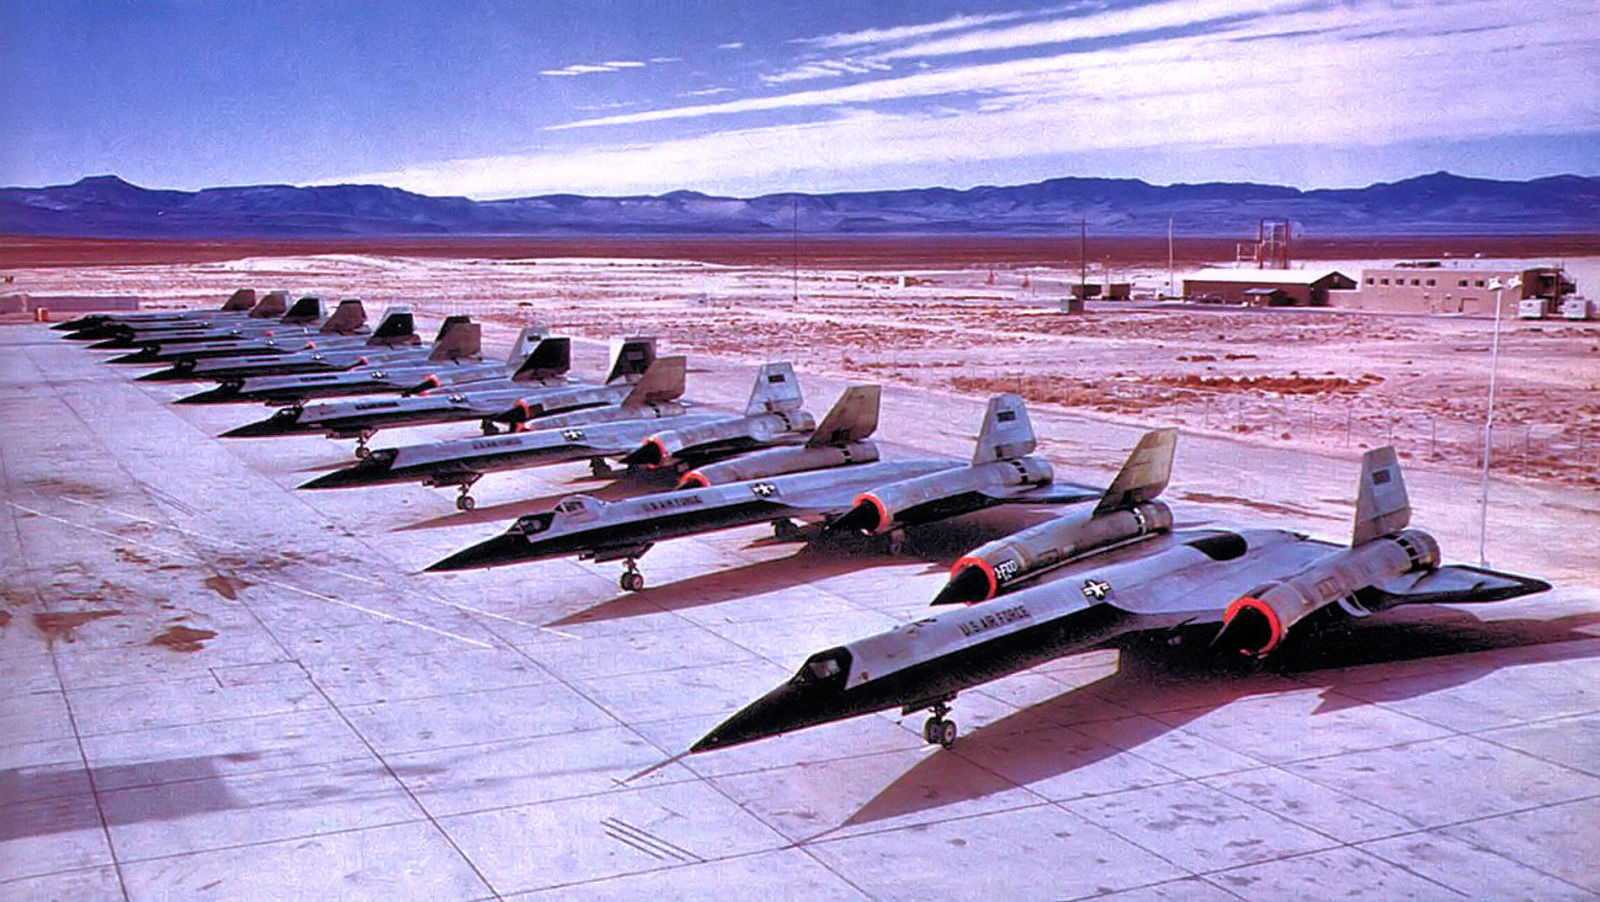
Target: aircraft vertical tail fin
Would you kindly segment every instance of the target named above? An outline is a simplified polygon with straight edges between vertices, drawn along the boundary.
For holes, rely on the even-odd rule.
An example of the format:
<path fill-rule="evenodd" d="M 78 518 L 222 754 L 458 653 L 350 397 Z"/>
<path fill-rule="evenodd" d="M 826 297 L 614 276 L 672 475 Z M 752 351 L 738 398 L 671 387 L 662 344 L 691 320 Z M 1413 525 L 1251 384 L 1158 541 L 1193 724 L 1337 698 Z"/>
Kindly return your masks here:
<path fill-rule="evenodd" d="M 563 337 L 546 337 L 539 341 L 512 376 L 512 382 L 523 383 L 558 377 L 568 372 L 571 364 L 571 338 Z"/>
<path fill-rule="evenodd" d="M 508 350 L 507 361 L 508 368 L 516 366 L 527 358 L 547 335 L 542 327 L 530 324 L 522 328 Z"/>
<path fill-rule="evenodd" d="M 849 385 L 835 404 L 824 417 L 807 441 L 807 446 L 842 446 L 864 440 L 872 435 L 878 427 L 882 386 L 875 384 Z"/>
<path fill-rule="evenodd" d="M 989 401 L 972 460 L 973 465 L 1027 456 L 1037 448 L 1037 441 L 1025 403 L 1019 395 L 1008 393 L 994 396 Z"/>
<path fill-rule="evenodd" d="M 1404 529 L 1410 522 L 1410 505 L 1397 455 L 1392 445 L 1368 450 L 1363 456 L 1351 545 L 1358 546 L 1377 538 Z"/>
<path fill-rule="evenodd" d="M 256 304 L 251 308 L 248 315 L 252 318 L 264 319 L 282 317 L 288 311 L 288 289 L 278 289 L 269 292 L 258 300 Z"/>
<path fill-rule="evenodd" d="M 307 295 L 297 300 L 288 310 L 279 321 L 285 325 L 297 325 L 313 323 L 322 318 L 324 311 L 322 297 L 314 295 Z"/>
<path fill-rule="evenodd" d="M 433 346 L 428 359 L 434 362 L 456 361 L 481 357 L 481 324 L 461 321 L 450 324 Z"/>
<path fill-rule="evenodd" d="M 415 321 L 412 313 L 407 307 L 392 307 L 386 310 L 378 325 L 366 343 L 375 346 L 385 346 L 418 341 L 415 331 Z"/>
<path fill-rule="evenodd" d="M 358 298 L 347 298 L 339 301 L 333 313 L 325 320 L 320 329 L 321 334 L 346 335 L 354 334 L 366 326 L 367 318 L 364 306 Z"/>
<path fill-rule="evenodd" d="M 439 329 L 434 339 L 435 343 L 442 341 L 451 330 L 458 324 L 471 322 L 470 316 L 459 314 L 449 315 L 442 321 Z"/>
<path fill-rule="evenodd" d="M 249 311 L 257 304 L 257 291 L 253 288 L 241 288 L 234 291 L 221 307 L 222 311 L 234 312 L 239 311 Z"/>
<path fill-rule="evenodd" d="M 620 403 L 625 407 L 634 407 L 675 400 L 681 397 L 686 388 L 686 357 L 679 355 L 656 358 L 633 386 L 630 392 Z"/>
<path fill-rule="evenodd" d="M 605 381 L 608 384 L 621 379 L 631 383 L 637 381 L 656 358 L 656 339 L 652 337 L 635 337 L 627 337 L 615 348 L 612 365 Z"/>
<path fill-rule="evenodd" d="M 1138 504 L 1155 499 L 1163 492 L 1169 482 L 1178 433 L 1176 427 L 1149 431 L 1143 435 L 1093 511 L 1096 516 L 1133 507 Z"/>
<path fill-rule="evenodd" d="M 766 363 L 759 369 L 745 413 L 751 416 L 764 413 L 785 412 L 801 409 L 803 399 L 798 381 L 791 362 Z"/>

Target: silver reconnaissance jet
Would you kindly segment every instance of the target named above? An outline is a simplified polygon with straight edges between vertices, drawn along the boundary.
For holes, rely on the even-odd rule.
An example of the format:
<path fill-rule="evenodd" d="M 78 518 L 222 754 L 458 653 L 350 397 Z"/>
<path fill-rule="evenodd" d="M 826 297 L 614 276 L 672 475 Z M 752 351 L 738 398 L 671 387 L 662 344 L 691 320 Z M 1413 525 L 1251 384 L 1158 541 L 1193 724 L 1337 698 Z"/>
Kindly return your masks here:
<path fill-rule="evenodd" d="M 107 349 L 138 348 L 131 353 L 109 358 L 107 362 L 118 364 L 148 364 L 176 362 L 180 360 L 251 353 L 255 348 L 297 349 L 320 334 L 317 329 L 324 320 L 324 309 L 321 297 L 307 296 L 299 299 L 280 317 L 273 319 L 252 319 L 225 326 L 208 325 L 185 326 L 178 330 L 140 328 L 129 337 L 121 336 L 91 345 L 91 349 Z M 354 310 L 361 315 L 352 327 L 359 332 L 365 323 L 364 309 L 358 307 Z M 336 328 L 342 328 L 351 319 L 348 311 L 336 322 Z M 268 295 L 269 300 L 277 296 L 275 292 Z M 257 308 L 268 305 L 265 299 Z"/>
<path fill-rule="evenodd" d="M 168 359 L 173 366 L 138 376 L 139 381 L 221 381 L 259 375 L 281 375 L 347 369 L 377 361 L 415 358 L 427 352 L 416 333 L 412 314 L 406 308 L 392 308 L 386 311 L 377 328 L 369 334 L 328 333 L 310 337 L 286 337 L 275 334 L 248 340 L 176 346 Z M 203 352 L 224 345 L 234 346 L 241 353 L 225 354 Z M 202 349 L 202 354 L 185 357 L 180 349 Z M 341 311 L 352 304 L 359 306 L 359 301 L 341 302 Z M 331 324 L 338 316 L 328 318 Z"/>
<path fill-rule="evenodd" d="M 223 320 L 185 320 L 160 323 L 138 323 L 116 328 L 116 332 L 110 338 L 91 344 L 89 348 L 99 350 L 138 349 L 151 352 L 158 344 L 173 350 L 182 345 L 261 337 L 270 333 L 285 337 L 348 333 L 364 331 L 365 311 L 356 298 L 343 299 L 338 306 L 345 308 L 331 324 L 323 319 L 324 305 L 320 296 L 307 295 L 288 305 L 286 293 L 272 292 L 245 317 Z M 278 314 L 268 316 L 274 309 Z"/>
<path fill-rule="evenodd" d="M 619 345 L 609 373 L 603 385 L 568 381 L 560 373 L 539 368 L 546 341 L 570 349 L 570 340 L 546 338 L 504 387 L 493 387 L 494 383 L 474 383 L 459 391 L 423 393 L 408 397 L 381 397 L 328 401 L 281 408 L 271 417 L 221 433 L 223 437 L 262 437 L 321 433 L 333 438 L 356 438 L 356 457 L 368 457 L 367 441 L 382 428 L 479 420 L 484 435 L 498 434 L 501 422 L 516 424 L 550 415 L 618 403 L 631 392 L 632 386 L 655 358 L 654 338 L 628 338 Z"/>
<path fill-rule="evenodd" d="M 1097 498 L 1099 490 L 1029 476 L 1006 479 L 972 479 L 973 471 L 985 472 L 995 453 L 1032 445 L 1031 428 L 1020 396 L 1003 394 L 990 400 L 972 465 L 949 459 L 871 461 L 812 472 L 800 472 L 682 490 L 609 503 L 583 494 L 562 499 L 552 511 L 521 517 L 506 533 L 463 550 L 428 567 L 430 571 L 470 569 L 575 555 L 597 561 L 623 560 L 625 569 L 619 584 L 627 591 L 639 591 L 645 583 L 635 561 L 658 542 L 678 537 L 770 521 L 780 539 L 806 536 L 794 520 L 818 521 L 822 525 L 810 535 L 819 538 L 831 523 L 855 507 L 857 496 L 866 491 L 893 495 L 899 487 L 914 486 L 926 503 L 918 522 L 931 521 L 938 498 L 978 494 L 986 497 L 987 504 L 961 503 L 957 512 L 1000 503 L 1069 503 Z M 1013 471 L 1033 472 L 1028 466 L 1018 466 Z M 752 467 L 747 458 L 740 467 Z"/>
<path fill-rule="evenodd" d="M 686 364 L 684 357 L 658 357 L 622 403 L 535 420 L 536 430 L 507 435 L 379 449 L 358 464 L 309 481 L 300 488 L 330 488 L 419 481 L 428 486 L 458 486 L 457 507 L 465 511 L 474 508 L 470 487 L 487 472 L 548 465 L 588 459 L 597 475 L 611 472 L 604 458 L 629 452 L 666 417 L 675 422 L 698 422 L 704 427 L 724 423 L 762 434 L 761 441 L 719 446 L 707 453 L 716 456 L 786 443 L 792 434 L 770 432 L 764 421 L 775 407 L 794 415 L 790 405 L 798 393 L 792 368 L 788 363 L 764 365 L 759 371 L 745 415 L 690 411 L 677 401 L 684 391 Z M 754 453 L 788 454 L 792 461 L 809 460 L 809 467 L 790 463 L 790 469 L 811 468 L 865 459 L 865 453 L 820 447 L 809 449 L 787 447 Z M 869 392 L 875 399 L 877 386 L 849 389 L 829 417 L 852 416 L 861 408 L 857 395 Z M 832 435 L 850 437 L 860 430 L 842 424 L 832 430 Z M 876 421 L 875 403 L 868 431 Z"/>
<path fill-rule="evenodd" d="M 122 313 L 94 313 L 52 326 L 52 330 L 73 333 L 64 337 L 74 340 L 99 340 L 112 336 L 120 327 L 140 325 L 170 326 L 181 323 L 203 324 L 236 322 L 246 319 L 258 303 L 257 291 L 252 288 L 242 288 L 235 291 L 217 310 L 142 311 Z M 284 310 L 279 308 L 276 315 L 281 316 Z"/>
<path fill-rule="evenodd" d="M 509 382 L 546 337 L 538 326 L 526 326 L 509 348 L 505 361 L 483 360 L 480 327 L 464 316 L 448 316 L 433 344 L 363 357 L 368 361 L 342 369 L 271 376 L 233 376 L 220 379 L 217 386 L 179 399 L 176 403 L 197 404 L 259 402 L 275 406 L 302 403 L 312 399 L 369 394 L 415 394 L 445 386 L 462 386 L 474 383 Z M 536 368 L 567 371 L 560 361 L 570 362 L 570 344 L 559 338 L 540 352 L 553 356 L 536 361 Z"/>
<path fill-rule="evenodd" d="M 1348 546 L 1308 538 L 1305 534 L 1279 529 L 1171 531 L 1120 548 L 1095 518 L 1128 512 L 1151 500 L 1160 486 L 1118 479 L 1090 518 L 1059 523 L 1053 542 L 1070 560 L 1072 549 L 1111 544 L 1108 549 L 1071 560 L 1052 572 L 1055 578 L 975 604 L 944 610 L 895 629 L 811 655 L 790 680 L 733 715 L 692 746 L 691 752 L 704 752 L 881 710 L 930 711 L 923 738 L 948 748 L 956 736 L 956 725 L 945 716 L 958 692 L 1060 657 L 1140 634 L 1208 637 L 1216 653 L 1260 657 L 1270 654 L 1297 625 L 1310 637 L 1321 618 L 1363 617 L 1403 604 L 1488 602 L 1548 590 L 1544 581 L 1463 565 L 1442 565 L 1438 543 L 1426 533 L 1409 527 L 1410 509 L 1399 464 L 1391 446 L 1365 453 L 1358 486 L 1354 528 Z M 994 566 L 1012 559 L 991 549 L 985 561 Z M 1035 533 L 1032 547 L 1043 550 L 1049 543 Z"/>

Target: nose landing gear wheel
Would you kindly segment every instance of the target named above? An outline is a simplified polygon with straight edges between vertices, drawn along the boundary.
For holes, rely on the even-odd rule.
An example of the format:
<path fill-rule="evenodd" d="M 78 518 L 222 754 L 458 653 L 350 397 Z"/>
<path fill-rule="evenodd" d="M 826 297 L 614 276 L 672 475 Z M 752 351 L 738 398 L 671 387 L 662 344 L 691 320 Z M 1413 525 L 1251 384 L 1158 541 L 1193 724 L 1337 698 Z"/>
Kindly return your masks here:
<path fill-rule="evenodd" d="M 936 744 L 946 749 L 950 748 L 955 742 L 958 732 L 957 725 L 944 717 L 950 710 L 947 704 L 941 703 L 930 708 L 931 715 L 925 722 L 923 728 L 923 736 L 925 741 L 930 744 Z"/>
<path fill-rule="evenodd" d="M 481 474 L 477 474 L 469 477 L 459 485 L 459 493 L 456 503 L 457 509 L 466 512 L 474 509 L 476 505 L 475 499 L 469 494 L 471 489 Z"/>
<path fill-rule="evenodd" d="M 629 592 L 639 592 L 645 587 L 645 581 L 634 560 L 630 558 L 625 561 L 626 570 L 619 579 L 619 584 L 622 589 Z"/>
<path fill-rule="evenodd" d="M 364 460 L 370 456 L 371 452 L 367 445 L 367 443 L 373 433 L 371 432 L 363 432 L 357 436 L 357 444 L 354 453 L 355 457 L 359 459 Z"/>

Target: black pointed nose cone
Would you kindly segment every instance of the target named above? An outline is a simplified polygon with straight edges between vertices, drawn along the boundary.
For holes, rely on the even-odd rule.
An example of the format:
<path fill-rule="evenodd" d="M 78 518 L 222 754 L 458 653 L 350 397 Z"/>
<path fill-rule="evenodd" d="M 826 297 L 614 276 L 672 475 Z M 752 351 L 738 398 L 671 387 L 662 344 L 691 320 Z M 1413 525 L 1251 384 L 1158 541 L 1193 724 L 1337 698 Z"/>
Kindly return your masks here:
<path fill-rule="evenodd" d="M 246 437 L 263 437 L 289 434 L 295 431 L 296 420 L 283 420 L 274 416 L 250 423 L 222 432 L 219 437 L 239 438 Z"/>
<path fill-rule="evenodd" d="M 173 403 L 184 404 L 203 404 L 224 403 L 242 400 L 237 387 L 223 385 L 179 398 Z"/>
<path fill-rule="evenodd" d="M 155 360 L 155 354 L 141 350 L 136 352 L 129 353 L 110 358 L 105 362 L 113 364 L 129 364 L 131 365 L 159 363 L 163 361 Z"/>
<path fill-rule="evenodd" d="M 174 381 L 192 381 L 198 378 L 193 373 L 192 368 L 185 368 L 174 366 L 154 371 L 136 377 L 137 381 L 161 382 Z"/>
<path fill-rule="evenodd" d="M 133 346 L 132 342 L 120 337 L 111 338 L 97 341 L 87 346 L 91 349 L 96 350 L 107 350 L 126 349 Z M 91 334 L 86 334 L 83 340 L 93 340 L 94 336 Z"/>
<path fill-rule="evenodd" d="M 688 751 L 698 753 L 728 747 L 778 735 L 796 729 L 838 719 L 822 712 L 814 695 L 818 687 L 786 684 L 763 696 L 730 717 L 694 744 Z"/>
<path fill-rule="evenodd" d="M 532 547 L 525 536 L 516 532 L 508 532 L 464 549 L 427 567 L 428 572 L 438 572 L 485 568 L 519 562 L 532 558 Z"/>

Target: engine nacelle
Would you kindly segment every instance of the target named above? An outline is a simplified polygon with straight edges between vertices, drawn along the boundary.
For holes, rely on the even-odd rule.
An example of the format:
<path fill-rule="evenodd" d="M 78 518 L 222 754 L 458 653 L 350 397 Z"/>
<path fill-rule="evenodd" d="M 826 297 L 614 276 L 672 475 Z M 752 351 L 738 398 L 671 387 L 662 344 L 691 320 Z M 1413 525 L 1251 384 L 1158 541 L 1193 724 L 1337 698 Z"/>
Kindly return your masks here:
<path fill-rule="evenodd" d="M 816 422 L 808 411 L 768 413 L 662 431 L 646 440 L 639 448 L 622 459 L 625 464 L 655 469 L 678 463 L 685 454 L 716 454 L 720 452 L 734 452 L 774 443 L 789 435 L 810 434 L 816 427 Z"/>
<path fill-rule="evenodd" d="M 1319 609 L 1336 602 L 1355 614 L 1369 613 L 1356 602 L 1357 592 L 1408 573 L 1436 569 L 1441 559 L 1437 540 L 1423 531 L 1407 529 L 1342 552 L 1290 576 L 1259 586 L 1232 602 L 1224 612 L 1223 627 L 1214 643 L 1258 658 L 1279 645 L 1292 626 Z"/>
<path fill-rule="evenodd" d="M 1022 457 L 987 462 L 957 469 L 933 473 L 877 487 L 856 497 L 851 509 L 833 524 L 835 529 L 858 530 L 865 535 L 881 534 L 898 525 L 909 525 L 955 516 L 989 506 L 980 496 L 987 490 L 1043 485 L 1053 482 L 1053 467 L 1042 458 Z"/>
<path fill-rule="evenodd" d="M 952 567 L 950 580 L 935 598 L 932 604 L 975 603 L 991 599 L 1009 585 L 1071 560 L 1085 553 L 1150 534 L 1169 531 L 1173 521 L 1171 510 L 1163 502 L 1151 501 L 1100 515 L 1087 514 L 1056 519 L 985 544 L 963 556 Z"/>
<path fill-rule="evenodd" d="M 879 460 L 878 448 L 872 442 L 862 441 L 839 446 L 804 446 L 769 448 L 720 462 L 711 463 L 685 473 L 678 483 L 678 488 L 696 488 L 762 478 L 797 472 L 817 470 Z"/>

